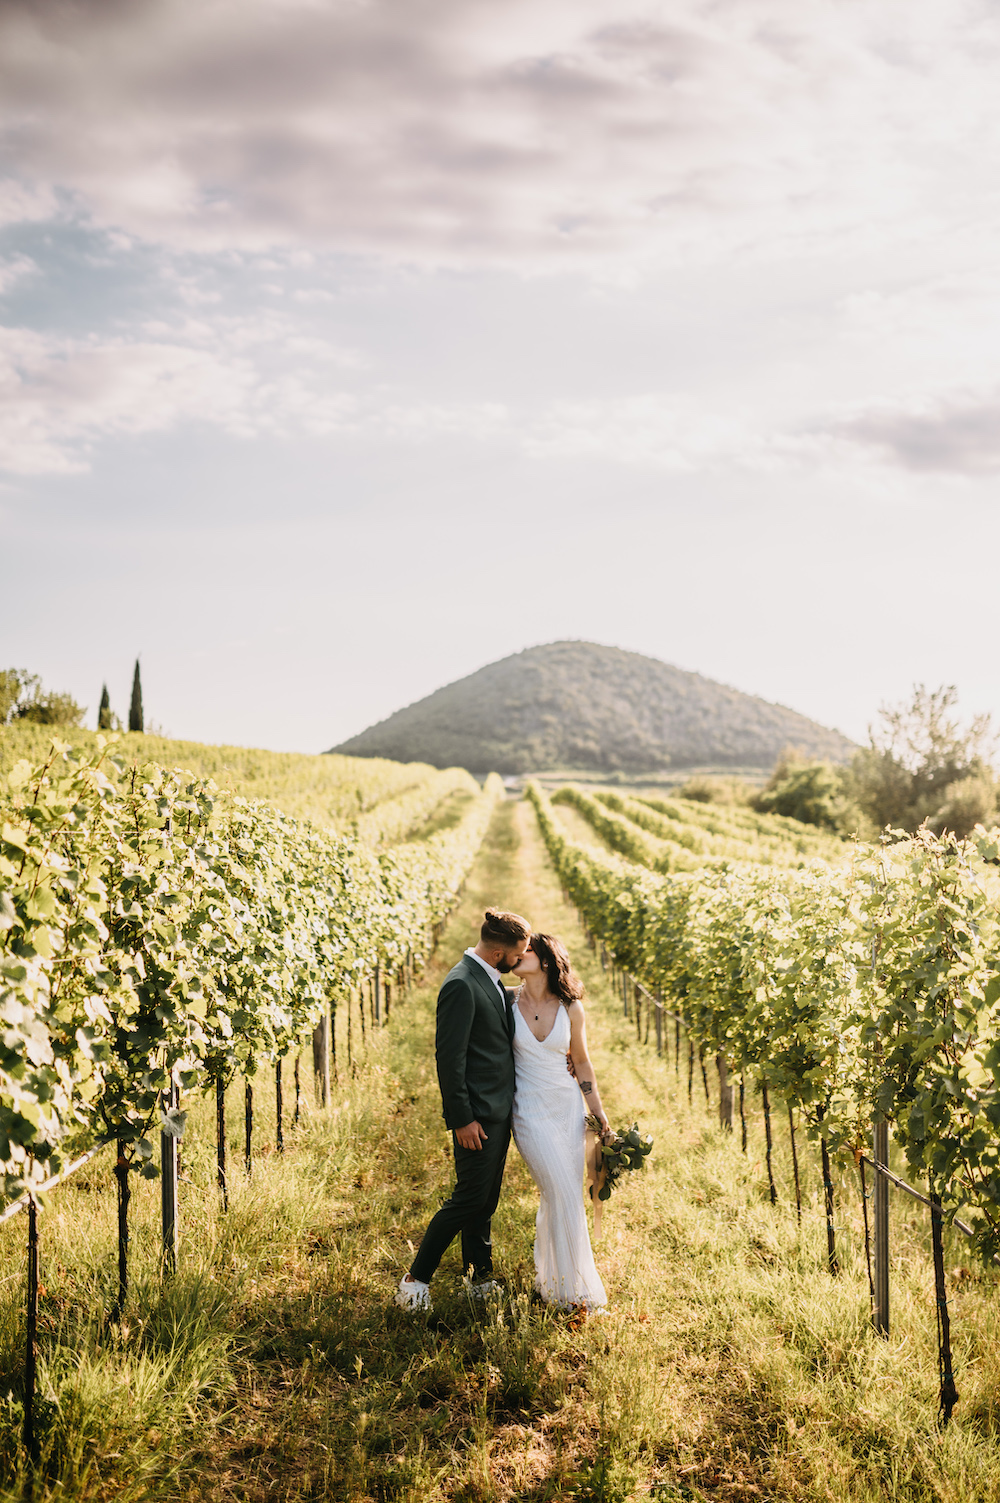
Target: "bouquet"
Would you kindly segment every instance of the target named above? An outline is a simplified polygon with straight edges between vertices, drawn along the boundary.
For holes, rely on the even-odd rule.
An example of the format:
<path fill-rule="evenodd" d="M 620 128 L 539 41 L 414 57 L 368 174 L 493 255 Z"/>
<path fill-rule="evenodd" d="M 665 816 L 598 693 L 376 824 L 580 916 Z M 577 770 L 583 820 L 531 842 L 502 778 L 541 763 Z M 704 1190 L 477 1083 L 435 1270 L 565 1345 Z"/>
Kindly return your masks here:
<path fill-rule="evenodd" d="M 653 1146 L 653 1137 L 648 1134 L 642 1134 L 638 1122 L 612 1133 L 607 1141 L 601 1140 L 602 1126 L 594 1116 L 588 1116 L 585 1123 L 588 1131 L 597 1135 L 597 1142 L 593 1154 L 587 1154 L 590 1198 L 594 1203 L 594 1224 L 595 1234 L 599 1231 L 601 1203 L 610 1199 L 612 1190 L 625 1173 L 641 1169 Z"/>

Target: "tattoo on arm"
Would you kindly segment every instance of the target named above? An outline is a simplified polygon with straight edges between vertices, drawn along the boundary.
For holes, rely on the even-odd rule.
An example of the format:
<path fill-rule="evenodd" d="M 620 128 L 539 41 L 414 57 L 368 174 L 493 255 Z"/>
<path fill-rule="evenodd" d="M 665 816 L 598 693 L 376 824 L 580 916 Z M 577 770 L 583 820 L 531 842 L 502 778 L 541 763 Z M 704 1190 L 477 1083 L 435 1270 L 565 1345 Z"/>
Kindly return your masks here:
<path fill-rule="evenodd" d="M 580 1088 L 583 1094 L 587 1095 L 591 1094 L 593 1088 L 591 1081 L 582 1081 L 580 1084 Z"/>

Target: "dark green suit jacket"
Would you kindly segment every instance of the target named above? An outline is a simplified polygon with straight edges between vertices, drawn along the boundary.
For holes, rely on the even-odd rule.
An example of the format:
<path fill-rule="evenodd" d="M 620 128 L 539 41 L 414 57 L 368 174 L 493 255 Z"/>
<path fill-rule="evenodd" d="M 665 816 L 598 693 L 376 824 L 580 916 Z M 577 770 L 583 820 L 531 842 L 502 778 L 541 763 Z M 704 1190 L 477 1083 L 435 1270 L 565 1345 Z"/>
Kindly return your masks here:
<path fill-rule="evenodd" d="M 436 1030 L 436 1061 L 446 1126 L 454 1131 L 474 1121 L 501 1121 L 510 1116 L 514 1094 L 513 1019 L 510 1002 L 502 1000 L 499 990 L 476 960 L 465 954 L 444 980 L 438 996 Z"/>

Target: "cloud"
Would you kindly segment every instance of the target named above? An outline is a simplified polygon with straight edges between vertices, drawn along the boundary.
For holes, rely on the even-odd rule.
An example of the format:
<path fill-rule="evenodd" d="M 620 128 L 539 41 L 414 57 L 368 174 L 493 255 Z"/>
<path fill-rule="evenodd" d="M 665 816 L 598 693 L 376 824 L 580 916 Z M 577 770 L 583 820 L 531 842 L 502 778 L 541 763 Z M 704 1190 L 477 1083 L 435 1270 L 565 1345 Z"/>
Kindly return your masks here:
<path fill-rule="evenodd" d="M 417 394 L 367 382 L 366 361 L 316 337 L 305 337 L 277 314 L 258 317 L 147 323 L 137 337 L 70 340 L 23 329 L 0 329 L 0 469 L 19 475 L 86 471 L 96 447 L 106 440 L 206 424 L 239 439 L 368 436 L 393 444 L 498 443 L 538 460 L 598 461 L 629 469 L 681 474 L 775 475 L 791 472 L 848 476 L 885 472 L 981 474 L 1000 470 L 1000 393 L 960 393 L 901 404 L 837 407 L 768 422 L 760 413 L 662 390 L 586 401 L 552 401 L 531 412 L 498 400 L 429 401 Z"/>
<path fill-rule="evenodd" d="M 193 317 L 181 322 L 148 321 L 137 337 L 67 339 L 20 328 L 0 328 L 0 469 L 14 474 L 71 473 L 88 469 L 95 446 L 115 437 L 167 432 L 191 425 L 207 425 L 239 438 L 368 434 L 387 441 L 419 443 L 459 437 L 476 441 L 512 433 L 508 411 L 500 404 L 469 402 L 435 404 L 380 388 L 356 389 L 365 363 L 358 355 L 315 337 L 307 337 L 275 315 L 255 319 L 230 317 L 206 324 Z M 352 372 L 355 385 L 345 385 L 346 372 Z"/>
<path fill-rule="evenodd" d="M 50 184 L 26 183 L 9 174 L 0 178 L 0 227 L 44 221 L 53 217 L 59 210 L 59 198 Z M 2 18 L 0 18 L 0 36 L 2 36 Z"/>
<path fill-rule="evenodd" d="M 883 402 L 802 413 L 787 413 L 783 422 L 768 422 L 758 413 L 743 409 L 724 410 L 666 392 L 593 402 L 555 403 L 525 430 L 524 448 L 535 457 L 596 459 L 624 466 L 682 474 L 736 472 L 767 475 L 795 472 L 857 480 L 895 473 L 973 477 L 1000 471 L 1000 389 L 929 395 L 906 403 Z"/>
<path fill-rule="evenodd" d="M 185 418 L 220 425 L 237 434 L 249 431 L 244 409 L 255 379 L 247 365 L 200 349 L 153 341 L 64 341 L 19 328 L 0 330 L 0 467 L 22 474 L 85 470 L 90 446 L 103 437 L 165 431 Z"/>
<path fill-rule="evenodd" d="M 1000 471 L 1000 389 L 985 393 L 962 393 L 938 397 L 907 407 L 884 404 L 830 426 L 835 436 L 867 449 L 882 462 L 911 472 L 948 474 L 970 477 Z"/>
<path fill-rule="evenodd" d="M 184 425 L 205 424 L 244 440 L 261 435 L 326 434 L 354 427 L 358 398 L 343 386 L 343 372 L 363 367 L 363 358 L 352 350 L 303 332 L 298 324 L 266 312 L 256 316 L 218 315 L 209 322 L 194 314 L 168 319 L 149 318 L 129 336 L 98 334 L 75 338 L 28 329 L 0 326 L 0 469 L 23 475 L 87 470 L 94 446 L 110 438 L 171 431 Z"/>
<path fill-rule="evenodd" d="M 60 191 L 98 223 L 141 238 L 205 250 L 301 245 L 455 264 L 489 260 L 527 265 L 627 257 L 684 258 L 827 250 L 845 238 L 869 244 L 932 212 L 957 218 L 978 187 L 985 215 L 997 169 L 998 127 L 994 101 L 1000 22 L 985 0 L 909 0 L 904 19 L 875 0 L 676 0 L 668 10 L 647 0 L 417 0 L 149 0 L 145 3 L 9 0 L 0 12 L 0 142 L 20 169 L 21 215 L 34 215 Z"/>
<path fill-rule="evenodd" d="M 0 260 L 0 297 L 4 296 L 14 287 L 24 279 L 37 273 L 40 269 L 34 260 L 21 254 L 17 254 Z"/>
<path fill-rule="evenodd" d="M 739 420 L 702 410 L 671 393 L 652 392 L 612 400 L 556 403 L 534 424 L 525 441 L 528 452 L 541 457 L 602 459 L 627 465 L 689 473 L 710 466 L 745 447 L 751 438 Z"/>

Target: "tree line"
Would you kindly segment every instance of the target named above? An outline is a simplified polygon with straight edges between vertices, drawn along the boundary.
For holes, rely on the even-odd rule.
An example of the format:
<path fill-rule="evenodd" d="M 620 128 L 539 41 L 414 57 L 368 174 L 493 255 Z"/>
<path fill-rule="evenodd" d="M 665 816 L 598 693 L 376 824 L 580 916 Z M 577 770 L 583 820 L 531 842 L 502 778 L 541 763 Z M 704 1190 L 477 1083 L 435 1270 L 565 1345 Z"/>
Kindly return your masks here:
<path fill-rule="evenodd" d="M 68 693 L 44 690 L 39 676 L 24 669 L 10 668 L 0 670 L 0 725 L 23 722 L 72 728 L 81 726 L 87 711 Z M 127 727 L 130 732 L 144 732 L 145 724 L 139 659 L 135 664 Z M 97 724 L 98 731 L 119 731 L 127 728 L 112 710 L 106 682 L 102 687 Z"/>
<path fill-rule="evenodd" d="M 947 831 L 963 839 L 979 825 L 992 826 L 1000 816 L 1000 791 L 995 764 L 996 738 L 988 713 L 963 724 L 955 713 L 959 696 L 953 685 L 931 690 L 918 683 L 907 702 L 881 708 L 878 722 L 869 729 L 869 744 L 858 749 L 847 766 L 809 759 L 792 747 L 782 754 L 766 786 L 749 800 L 761 812 L 784 815 L 844 834 L 869 838 L 888 826 L 913 834 L 923 825 L 939 836 Z"/>

